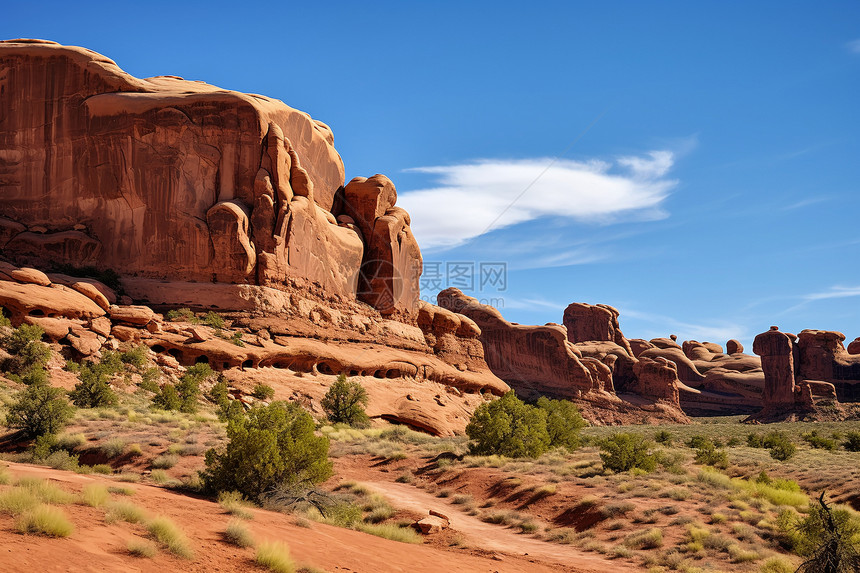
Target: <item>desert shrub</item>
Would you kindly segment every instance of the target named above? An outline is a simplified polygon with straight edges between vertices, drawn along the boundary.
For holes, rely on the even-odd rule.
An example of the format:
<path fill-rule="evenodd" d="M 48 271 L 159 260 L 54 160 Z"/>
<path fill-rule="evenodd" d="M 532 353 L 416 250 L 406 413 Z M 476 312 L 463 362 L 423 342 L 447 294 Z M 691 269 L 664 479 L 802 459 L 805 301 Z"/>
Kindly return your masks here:
<path fill-rule="evenodd" d="M 663 537 L 662 530 L 657 527 L 633 533 L 626 537 L 624 541 L 624 545 L 630 548 L 639 549 L 653 549 L 661 546 L 663 542 Z"/>
<path fill-rule="evenodd" d="M 82 489 L 81 499 L 84 504 L 94 507 L 99 507 L 105 504 L 109 500 L 110 496 L 107 487 L 102 484 L 88 484 Z"/>
<path fill-rule="evenodd" d="M 833 451 L 837 449 L 838 445 L 835 439 L 819 436 L 817 430 L 811 430 L 813 431 L 802 433 L 801 438 L 814 448 L 819 449 L 824 449 L 829 451 Z"/>
<path fill-rule="evenodd" d="M 295 573 L 296 569 L 295 565 L 290 555 L 288 546 L 282 542 L 267 541 L 260 543 L 257 549 L 255 560 L 257 564 L 270 570 L 276 573 Z"/>
<path fill-rule="evenodd" d="M 577 449 L 581 444 L 579 433 L 587 424 L 581 416 L 577 407 L 571 402 L 567 400 L 553 400 L 542 396 L 537 402 L 537 407 L 546 412 L 546 427 L 549 438 L 549 447 L 563 447 L 570 451 Z"/>
<path fill-rule="evenodd" d="M 769 446 L 769 452 L 772 458 L 779 461 L 786 461 L 792 457 L 793 457 L 796 451 L 796 446 L 784 435 L 780 435 L 780 437 L 772 440 Z"/>
<path fill-rule="evenodd" d="M 233 491 L 221 491 L 218 496 L 218 502 L 227 513 L 243 519 L 252 519 L 254 514 L 250 511 L 251 505 L 243 497 L 239 492 Z"/>
<path fill-rule="evenodd" d="M 775 556 L 767 559 L 761 566 L 758 573 L 795 573 L 795 568 L 793 564 L 785 558 L 780 556 Z"/>
<path fill-rule="evenodd" d="M 160 387 L 157 394 L 152 399 L 152 403 L 155 408 L 166 410 L 179 410 L 182 404 L 182 401 L 176 388 L 173 384 L 167 383 Z"/>
<path fill-rule="evenodd" d="M 120 354 L 120 359 L 123 364 L 127 364 L 139 369 L 146 365 L 147 359 L 148 347 L 144 344 L 140 344 Z"/>
<path fill-rule="evenodd" d="M 188 308 L 182 308 L 178 309 L 173 309 L 167 312 L 166 317 L 167 321 L 179 321 L 196 322 L 197 320 L 195 314 Z"/>
<path fill-rule="evenodd" d="M 423 541 L 421 535 L 411 528 L 402 527 L 394 523 L 386 523 L 376 524 L 359 522 L 355 526 L 356 530 L 394 541 L 406 543 L 419 544 Z"/>
<path fill-rule="evenodd" d="M 274 389 L 270 386 L 262 383 L 258 383 L 254 388 L 252 394 L 254 397 L 260 400 L 269 400 L 273 398 L 275 393 Z"/>
<path fill-rule="evenodd" d="M 117 396 L 110 386 L 109 379 L 116 371 L 111 364 L 104 361 L 97 363 L 87 361 L 80 364 L 71 363 L 66 367 L 71 371 L 76 372 L 80 380 L 75 386 L 74 390 L 70 393 L 70 397 L 75 405 L 85 408 L 95 408 L 113 405 L 117 403 Z"/>
<path fill-rule="evenodd" d="M 725 450 L 716 448 L 712 441 L 707 439 L 696 448 L 695 463 L 714 467 L 724 469 L 728 467 L 728 456 Z"/>
<path fill-rule="evenodd" d="M 369 423 L 369 419 L 365 411 L 368 401 L 368 397 L 366 391 L 360 383 L 355 381 L 349 382 L 345 374 L 341 374 L 329 389 L 321 401 L 321 405 L 332 423 L 345 423 L 355 427 L 366 427 Z"/>
<path fill-rule="evenodd" d="M 101 444 L 100 449 L 108 459 L 112 459 L 121 455 L 126 451 L 127 443 L 125 439 L 121 437 L 115 437 L 117 438 L 112 438 Z"/>
<path fill-rule="evenodd" d="M 152 544 L 142 540 L 133 539 L 128 542 L 127 549 L 130 554 L 136 557 L 153 558 L 157 553 L 157 548 Z"/>
<path fill-rule="evenodd" d="M 798 573 L 848 573 L 860 570 L 860 520 L 846 509 L 835 509 L 826 503 L 823 491 L 817 502 L 810 507 L 808 515 L 797 523 L 796 552 L 807 558 L 798 569 Z"/>
<path fill-rule="evenodd" d="M 147 525 L 147 530 L 154 540 L 163 545 L 171 552 L 180 557 L 188 559 L 193 558 L 193 552 L 190 547 L 189 541 L 175 523 L 166 517 L 162 516 L 158 516 L 150 521 Z"/>
<path fill-rule="evenodd" d="M 32 533 L 54 537 L 67 537 L 74 531 L 74 527 L 62 511 L 56 508 L 45 505 L 39 505 L 32 509 L 25 511 L 16 519 L 15 523 L 16 529 L 22 533 Z"/>
<path fill-rule="evenodd" d="M 247 416 L 230 419 L 227 428 L 228 443 L 223 451 L 209 450 L 205 457 L 206 469 L 202 476 L 205 487 L 212 491 L 237 491 L 254 501 L 259 501 L 265 493 L 278 486 L 309 486 L 325 480 L 332 474 L 332 463 L 327 459 L 329 442 L 326 436 L 316 436 L 314 422 L 311 416 L 296 403 L 274 402 L 268 406 L 255 408 L 249 411 Z"/>
<path fill-rule="evenodd" d="M 51 349 L 41 341 L 44 331 L 41 327 L 34 325 L 22 324 L 5 337 L 2 341 L 3 346 L 13 358 L 4 364 L 4 368 L 18 375 L 25 376 L 32 371 L 44 370 L 51 355 Z"/>
<path fill-rule="evenodd" d="M 849 451 L 856 452 L 860 451 L 860 432 L 852 431 L 845 434 L 845 440 L 842 444 L 845 449 Z"/>
<path fill-rule="evenodd" d="M 213 375 L 214 373 L 208 364 L 200 363 L 188 368 L 186 372 L 180 379 L 176 385 L 176 390 L 180 401 L 178 409 L 182 412 L 187 413 L 193 413 L 197 411 L 197 402 L 200 395 L 200 384 Z"/>
<path fill-rule="evenodd" d="M 752 447 L 769 449 L 771 457 L 779 461 L 785 461 L 791 458 L 796 451 L 796 447 L 785 433 L 778 431 L 774 431 L 764 435 L 751 433 L 747 437 L 747 442 L 748 446 Z"/>
<path fill-rule="evenodd" d="M 64 433 L 56 437 L 55 446 L 58 449 L 66 450 L 70 452 L 87 443 L 87 437 L 82 433 L 76 433 L 72 434 Z"/>
<path fill-rule="evenodd" d="M 225 328 L 225 321 L 223 317 L 217 313 L 210 311 L 199 321 L 202 323 L 215 329 L 219 330 Z"/>
<path fill-rule="evenodd" d="M 158 382 L 162 375 L 161 370 L 157 367 L 152 367 L 145 370 L 141 376 L 141 382 L 139 385 L 140 388 L 146 391 L 152 392 L 157 394 L 160 390 Z"/>
<path fill-rule="evenodd" d="M 654 434 L 654 441 L 657 443 L 668 446 L 672 446 L 671 445 L 673 441 L 672 434 L 665 430 L 660 430 Z"/>
<path fill-rule="evenodd" d="M 153 459 L 151 463 L 152 467 L 158 469 L 169 469 L 173 467 L 177 464 L 179 460 L 179 456 L 175 454 L 163 454 Z"/>
<path fill-rule="evenodd" d="M 242 548 L 253 546 L 255 544 L 252 534 L 246 525 L 239 520 L 233 519 L 228 524 L 225 531 L 224 537 L 227 542 Z"/>
<path fill-rule="evenodd" d="M 687 444 L 691 449 L 697 449 L 708 443 L 712 444 L 712 440 L 704 436 L 700 435 L 693 435 L 690 439 Z"/>
<path fill-rule="evenodd" d="M 42 460 L 44 464 L 54 469 L 69 471 L 77 471 L 79 468 L 79 455 L 70 455 L 66 450 L 58 450 L 51 453 Z"/>
<path fill-rule="evenodd" d="M 229 389 L 226 380 L 223 376 L 219 376 L 217 381 L 211 388 L 207 394 L 207 398 L 216 405 L 221 406 L 229 402 Z"/>
<path fill-rule="evenodd" d="M 471 453 L 475 455 L 499 455 L 511 457 L 537 457 L 547 451 L 550 441 L 546 420 L 547 416 L 546 410 L 529 406 L 517 398 L 514 392 L 510 391 L 500 398 L 480 405 L 475 411 L 466 429 L 466 433 L 473 442 L 471 446 Z"/>
<path fill-rule="evenodd" d="M 107 523 L 113 523 L 117 521 L 124 521 L 130 523 L 140 523 L 146 520 L 146 513 L 141 507 L 127 501 L 119 501 L 108 504 L 105 519 Z"/>
<path fill-rule="evenodd" d="M 74 414 L 74 409 L 67 401 L 64 390 L 42 384 L 33 384 L 18 393 L 14 402 L 9 406 L 6 421 L 7 426 L 20 429 L 25 436 L 34 438 L 46 434 L 56 434 L 67 424 Z"/>
<path fill-rule="evenodd" d="M 1 306 L 0 307 L 0 327 L 9 327 L 11 326 L 11 322 L 9 318 L 7 317 L 5 313 L 5 309 Z"/>
<path fill-rule="evenodd" d="M 601 443 L 601 451 L 600 455 L 605 468 L 617 472 L 629 471 L 635 468 L 649 472 L 655 470 L 658 461 L 652 450 L 652 444 L 641 435 L 628 433 L 615 433 Z"/>

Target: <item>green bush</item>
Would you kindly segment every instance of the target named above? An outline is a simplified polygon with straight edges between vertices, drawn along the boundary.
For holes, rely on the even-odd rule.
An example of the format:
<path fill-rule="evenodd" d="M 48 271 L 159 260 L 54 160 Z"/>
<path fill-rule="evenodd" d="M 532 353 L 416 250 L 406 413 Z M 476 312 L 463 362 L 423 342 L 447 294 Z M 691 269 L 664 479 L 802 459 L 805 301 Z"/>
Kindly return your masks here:
<path fill-rule="evenodd" d="M 772 458 L 779 461 L 785 461 L 793 457 L 796 451 L 796 447 L 787 437 L 783 436 L 782 438 L 774 440 L 769 447 L 769 452 Z"/>
<path fill-rule="evenodd" d="M 51 349 L 41 341 L 44 331 L 41 327 L 34 325 L 22 324 L 3 339 L 2 344 L 8 353 L 12 355 L 12 359 L 5 362 L 3 368 L 22 377 L 33 371 L 43 370 L 51 356 Z"/>
<path fill-rule="evenodd" d="M 274 402 L 268 406 L 253 408 L 247 415 L 230 419 L 227 428 L 228 443 L 223 451 L 209 450 L 205 457 L 206 469 L 202 475 L 204 485 L 210 492 L 237 491 L 253 501 L 260 501 L 263 496 L 277 486 L 308 486 L 324 481 L 332 474 L 332 463 L 327 459 L 329 442 L 327 437 L 314 435 L 315 426 L 312 417 L 296 403 Z"/>
<path fill-rule="evenodd" d="M 123 364 L 128 364 L 138 369 L 144 367 L 147 362 L 147 357 L 148 347 L 144 344 L 140 344 L 127 351 L 123 352 L 120 356 L 120 359 Z"/>
<path fill-rule="evenodd" d="M 835 439 L 819 436 L 817 430 L 813 430 L 802 434 L 801 438 L 814 448 L 819 449 L 825 449 L 829 451 L 835 451 L 838 446 L 837 442 Z"/>
<path fill-rule="evenodd" d="M 254 397 L 260 400 L 269 400 L 273 398 L 275 393 L 274 389 L 272 387 L 262 383 L 258 383 L 254 388 L 252 394 Z"/>
<path fill-rule="evenodd" d="M 56 434 L 67 424 L 74 414 L 74 409 L 67 401 L 64 390 L 42 384 L 34 384 L 18 393 L 16 399 L 9 407 L 6 419 L 6 423 L 9 427 L 21 429 L 25 436 L 34 438 L 47 434 Z"/>
<path fill-rule="evenodd" d="M 672 434 L 665 430 L 660 430 L 655 433 L 654 440 L 657 443 L 668 446 L 671 446 L 673 441 Z"/>
<path fill-rule="evenodd" d="M 546 426 L 550 442 L 550 447 L 563 447 L 572 452 L 581 446 L 580 432 L 587 424 L 581 416 L 577 407 L 568 400 L 553 400 L 542 396 L 537 402 L 537 407 L 546 412 Z"/>
<path fill-rule="evenodd" d="M 854 573 L 860 570 L 860 521 L 847 510 L 831 508 L 824 500 L 824 493 L 822 493 L 817 504 L 811 504 L 808 516 L 797 524 L 796 552 L 808 558 L 797 570 L 798 573 Z"/>
<path fill-rule="evenodd" d="M 325 395 L 321 401 L 321 405 L 331 423 L 345 423 L 355 427 L 366 427 L 370 422 L 365 410 L 369 400 L 366 391 L 359 382 L 349 382 L 345 374 L 340 374 Z"/>
<path fill-rule="evenodd" d="M 547 429 L 547 410 L 533 407 L 519 400 L 513 391 L 509 391 L 502 398 L 481 404 L 474 412 L 466 429 L 466 433 L 472 441 L 471 452 L 476 455 L 500 455 L 510 457 L 538 457 L 550 448 L 550 436 Z"/>
<path fill-rule="evenodd" d="M 200 384 L 214 374 L 208 364 L 200 363 L 189 368 L 176 385 L 176 390 L 180 401 L 178 409 L 182 412 L 187 413 L 193 413 L 197 411 L 197 404 L 200 394 Z"/>
<path fill-rule="evenodd" d="M 846 438 L 842 445 L 845 449 L 849 451 L 856 452 L 860 451 L 860 432 L 852 431 L 848 431 L 845 436 Z"/>
<path fill-rule="evenodd" d="M 696 448 L 695 463 L 699 464 L 712 466 L 716 468 L 724 469 L 728 467 L 728 456 L 725 450 L 717 448 L 711 440 L 706 439 Z"/>
<path fill-rule="evenodd" d="M 154 407 L 165 410 L 179 410 L 182 404 L 182 401 L 174 385 L 169 383 L 166 383 L 160 387 L 157 394 L 152 399 L 152 403 Z"/>
<path fill-rule="evenodd" d="M 791 441 L 787 434 L 779 431 L 773 431 L 763 436 L 759 434 L 749 434 L 747 437 L 747 444 L 752 447 L 769 449 L 771 457 L 779 461 L 785 461 L 791 458 L 796 452 L 796 447 Z"/>
<path fill-rule="evenodd" d="M 652 444 L 642 436 L 638 434 L 622 433 L 615 433 L 609 438 L 603 441 L 600 446 L 602 451 L 600 455 L 605 468 L 617 472 L 629 471 L 636 468 L 649 472 L 655 470 L 657 463 L 657 457 L 652 451 Z"/>
<path fill-rule="evenodd" d="M 178 321 L 197 322 L 195 314 L 188 308 L 181 308 L 168 311 L 165 318 L 169 321 Z"/>
<path fill-rule="evenodd" d="M 116 393 L 112 390 L 109 384 L 109 378 L 117 372 L 116 365 L 110 360 L 104 360 L 100 363 L 84 362 L 79 365 L 72 363 L 67 364 L 67 369 L 77 373 L 80 381 L 70 394 L 72 401 L 77 406 L 85 408 L 94 408 L 115 405 L 118 400 Z"/>
<path fill-rule="evenodd" d="M 207 397 L 215 404 L 222 407 L 229 402 L 229 392 L 225 377 L 220 376 L 217 382 L 212 387 L 208 393 Z"/>

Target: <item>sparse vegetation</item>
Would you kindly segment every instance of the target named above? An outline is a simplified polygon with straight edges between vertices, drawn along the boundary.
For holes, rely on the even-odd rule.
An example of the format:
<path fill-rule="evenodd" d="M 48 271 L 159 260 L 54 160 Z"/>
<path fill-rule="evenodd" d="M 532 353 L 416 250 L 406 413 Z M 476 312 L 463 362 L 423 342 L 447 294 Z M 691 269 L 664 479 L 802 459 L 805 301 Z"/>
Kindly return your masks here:
<path fill-rule="evenodd" d="M 17 394 L 17 398 L 9 407 L 5 423 L 10 427 L 20 429 L 25 436 L 33 438 L 47 434 L 55 434 L 61 430 L 73 416 L 74 409 L 66 399 L 64 390 L 43 384 L 32 384 Z"/>
<path fill-rule="evenodd" d="M 601 443 L 601 458 L 606 469 L 617 472 L 631 471 L 635 468 L 648 472 L 653 471 L 657 464 L 657 458 L 653 452 L 651 443 L 642 436 L 637 434 L 623 433 L 616 433 Z"/>
<path fill-rule="evenodd" d="M 290 555 L 288 546 L 282 542 L 266 541 L 259 544 L 255 558 L 256 563 L 276 573 L 295 573 L 296 569 L 295 565 Z"/>
<path fill-rule="evenodd" d="M 163 516 L 158 516 L 150 521 L 147 525 L 147 530 L 153 539 L 164 546 L 172 553 L 180 557 L 188 559 L 193 558 L 193 551 L 191 550 L 189 541 L 175 523 L 168 518 Z"/>
<path fill-rule="evenodd" d="M 29 534 L 36 534 L 54 537 L 67 537 L 73 533 L 74 527 L 63 512 L 57 508 L 46 505 L 37 505 L 36 507 L 27 510 L 20 514 L 15 523 L 16 529 L 22 533 Z"/>
<path fill-rule="evenodd" d="M 277 486 L 290 486 L 313 485 L 326 479 L 331 475 L 332 465 L 328 458 L 329 439 L 315 435 L 313 418 L 304 410 L 294 403 L 274 402 L 268 406 L 254 408 L 244 417 L 231 419 L 228 423 L 227 432 L 228 443 L 223 450 L 209 450 L 205 457 L 206 469 L 202 476 L 205 487 L 212 491 L 237 491 L 255 502 L 261 500 L 264 494 Z"/>
<path fill-rule="evenodd" d="M 263 400 L 271 400 L 274 396 L 275 393 L 274 389 L 270 386 L 262 383 L 258 383 L 254 388 L 252 394 L 256 399 Z"/>
<path fill-rule="evenodd" d="M 343 423 L 355 427 L 367 427 L 370 422 L 365 410 L 369 400 L 366 391 L 360 383 L 355 381 L 349 382 L 345 374 L 340 374 L 320 402 L 330 422 L 335 423 Z"/>
<path fill-rule="evenodd" d="M 246 525 L 241 521 L 234 519 L 229 522 L 226 528 L 224 536 L 227 542 L 242 548 L 253 546 L 255 543 L 252 534 Z"/>

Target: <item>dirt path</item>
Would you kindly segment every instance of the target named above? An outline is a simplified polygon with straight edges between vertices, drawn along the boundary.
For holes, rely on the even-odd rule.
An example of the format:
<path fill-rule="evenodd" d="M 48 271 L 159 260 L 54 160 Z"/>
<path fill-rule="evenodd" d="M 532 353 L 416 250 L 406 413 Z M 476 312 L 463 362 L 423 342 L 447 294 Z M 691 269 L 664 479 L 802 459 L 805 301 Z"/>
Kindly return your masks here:
<path fill-rule="evenodd" d="M 407 484 L 378 481 L 364 481 L 363 483 L 383 495 L 396 507 L 425 514 L 431 509 L 446 515 L 449 519 L 450 527 L 468 537 L 472 546 L 486 550 L 497 551 L 574 568 L 578 571 L 600 573 L 613 572 L 642 571 L 642 569 L 627 563 L 609 560 L 591 553 L 583 552 L 569 546 L 554 544 L 531 538 L 499 525 L 488 524 L 473 516 L 465 514 L 456 507 L 425 491 Z"/>

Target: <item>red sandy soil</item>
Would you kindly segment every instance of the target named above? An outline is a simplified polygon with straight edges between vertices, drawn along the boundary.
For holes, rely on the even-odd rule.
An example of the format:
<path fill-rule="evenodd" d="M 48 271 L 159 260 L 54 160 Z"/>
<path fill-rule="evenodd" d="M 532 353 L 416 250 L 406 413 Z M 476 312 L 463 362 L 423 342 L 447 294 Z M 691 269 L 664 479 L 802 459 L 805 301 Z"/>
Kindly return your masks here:
<path fill-rule="evenodd" d="M 5 572 L 102 571 L 164 572 L 169 571 L 262 571 L 253 561 L 254 551 L 227 544 L 221 536 L 231 518 L 217 503 L 154 486 L 135 484 L 120 484 L 104 476 L 81 475 L 32 465 L 10 463 L 9 468 L 14 477 L 33 476 L 55 481 L 64 489 L 77 492 L 88 483 L 129 486 L 136 493 L 127 499 L 142 507 L 151 515 L 165 515 L 175 522 L 190 539 L 196 558 L 184 561 L 162 550 L 152 559 L 132 557 L 126 549 L 129 540 L 146 536 L 144 526 L 120 522 L 109 525 L 104 522 L 104 510 L 80 505 L 61 506 L 75 526 L 75 531 L 69 538 L 59 539 L 16 533 L 10 516 L 0 516 L 0 570 Z M 309 527 L 297 526 L 293 517 L 255 508 L 253 520 L 246 522 L 256 540 L 278 540 L 287 543 L 297 564 L 321 568 L 331 573 L 398 572 L 423 573 L 456 572 L 548 572 L 587 573 L 636 570 L 629 565 L 609 562 L 565 547 L 558 547 L 485 524 L 464 514 L 452 518 L 452 525 L 463 529 L 476 549 L 444 549 L 434 546 L 404 544 L 350 530 L 314 523 Z M 425 510 L 442 504 L 430 494 L 408 485 L 380 482 L 377 486 L 385 491 L 395 505 Z"/>

